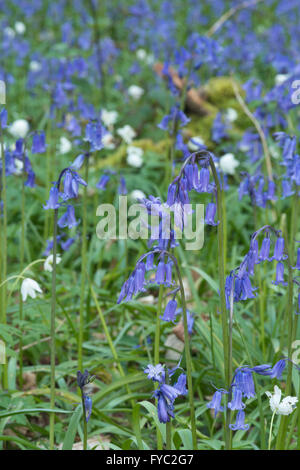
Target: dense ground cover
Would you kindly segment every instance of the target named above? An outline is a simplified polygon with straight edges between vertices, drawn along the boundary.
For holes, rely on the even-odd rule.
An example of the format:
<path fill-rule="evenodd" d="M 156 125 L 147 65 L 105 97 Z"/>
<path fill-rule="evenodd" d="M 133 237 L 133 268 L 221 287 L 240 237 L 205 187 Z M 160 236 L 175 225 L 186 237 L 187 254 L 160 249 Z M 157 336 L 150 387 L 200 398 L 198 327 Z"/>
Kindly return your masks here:
<path fill-rule="evenodd" d="M 299 146 L 300 8 L 298 1 L 268 0 L 237 1 L 83 0 L 51 2 L 47 0 L 0 0 L 1 41 L 0 82 L 1 213 L 0 224 L 0 444 L 2 449 L 160 449 L 300 449 L 299 375 L 300 251 L 299 202 L 300 168 Z M 198 245 L 191 247 L 189 216 L 198 235 Z M 139 207 L 144 221 L 134 222 Z M 143 229 L 149 229 L 146 237 L 137 237 Z M 166 222 L 169 216 L 172 222 L 168 233 Z"/>

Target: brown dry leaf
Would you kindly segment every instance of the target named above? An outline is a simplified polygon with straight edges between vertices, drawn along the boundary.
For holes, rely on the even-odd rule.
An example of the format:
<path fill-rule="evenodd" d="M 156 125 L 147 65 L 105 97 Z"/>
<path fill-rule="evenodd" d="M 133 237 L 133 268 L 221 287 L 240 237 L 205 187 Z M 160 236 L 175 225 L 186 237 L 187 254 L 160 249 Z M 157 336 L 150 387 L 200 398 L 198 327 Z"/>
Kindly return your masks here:
<path fill-rule="evenodd" d="M 184 343 L 184 327 L 183 322 L 179 322 L 172 330 L 173 332 L 177 337 L 180 340 Z"/>
<path fill-rule="evenodd" d="M 204 116 L 210 113 L 210 107 L 208 103 L 204 100 L 199 91 L 195 88 L 191 88 L 187 91 L 186 98 L 186 106 L 193 112 L 202 116 Z M 185 80 L 181 79 L 175 69 L 170 66 L 168 70 L 172 78 L 174 84 L 178 90 L 183 91 L 185 84 Z M 163 77 L 162 71 L 163 69 L 163 64 L 159 62 L 154 65 L 154 70 L 159 76 Z"/>

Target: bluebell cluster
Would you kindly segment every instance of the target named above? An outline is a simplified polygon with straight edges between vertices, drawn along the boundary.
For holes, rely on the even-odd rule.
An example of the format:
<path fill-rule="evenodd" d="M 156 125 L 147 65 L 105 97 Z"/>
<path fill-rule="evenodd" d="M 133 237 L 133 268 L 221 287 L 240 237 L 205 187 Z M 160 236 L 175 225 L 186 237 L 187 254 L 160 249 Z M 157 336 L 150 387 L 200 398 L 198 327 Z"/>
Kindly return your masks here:
<path fill-rule="evenodd" d="M 25 138 L 20 138 L 15 141 L 15 146 L 14 150 L 10 150 L 8 146 L 4 146 L 5 164 L 5 172 L 6 176 L 15 175 L 19 174 L 18 161 L 21 168 L 21 173 L 26 174 L 27 178 L 24 182 L 24 185 L 31 188 L 35 188 L 35 173 L 32 166 L 27 148 L 28 144 L 28 140 L 32 137 L 31 154 L 42 154 L 46 152 L 45 132 L 41 131 L 29 135 Z M 0 112 L 0 126 L 1 132 L 8 127 L 7 121 L 8 117 L 7 109 L 2 108 Z M 2 162 L 0 159 L 0 175 L 2 171 Z"/>
<path fill-rule="evenodd" d="M 180 396 L 186 396 L 188 392 L 186 385 L 186 375 L 182 372 L 172 386 L 166 382 L 166 376 L 170 380 L 179 367 L 175 367 L 166 374 L 165 368 L 160 363 L 155 366 L 149 364 L 144 370 L 148 379 L 158 383 L 159 387 L 154 391 L 153 395 L 157 400 L 157 408 L 159 421 L 163 423 L 169 422 L 171 418 L 174 418 L 174 401 Z"/>
<path fill-rule="evenodd" d="M 235 370 L 230 389 L 229 390 L 221 389 L 217 389 L 213 396 L 211 401 L 206 406 L 214 411 L 215 418 L 219 412 L 224 412 L 226 406 L 222 405 L 223 397 L 229 395 L 230 399 L 227 403 L 228 408 L 233 411 L 237 411 L 235 424 L 229 424 L 230 429 L 235 431 L 240 430 L 249 430 L 249 424 L 245 424 L 245 412 L 246 404 L 242 401 L 245 399 L 256 398 L 256 392 L 253 377 L 253 373 L 271 378 L 272 379 L 280 379 L 285 368 L 287 360 L 285 359 L 280 359 L 273 367 L 268 364 L 264 364 L 252 367 L 246 366 L 239 367 Z"/>
<path fill-rule="evenodd" d="M 136 295 L 141 292 L 145 292 L 148 285 L 154 283 L 160 285 L 164 285 L 168 287 L 174 286 L 174 282 L 172 278 L 172 269 L 173 263 L 171 259 L 168 259 L 168 254 L 165 252 L 157 249 L 142 256 L 138 261 L 134 270 L 125 282 L 122 287 L 117 303 L 121 303 L 123 300 L 130 301 L 134 295 Z M 155 269 L 155 278 L 147 282 L 145 276 L 147 272 Z M 158 254 L 158 262 L 156 266 L 154 260 L 154 255 Z"/>
<path fill-rule="evenodd" d="M 272 281 L 273 284 L 286 286 L 288 284 L 284 279 L 284 261 L 289 262 L 287 254 L 285 250 L 285 241 L 280 232 L 275 230 L 270 226 L 263 226 L 252 235 L 250 244 L 250 248 L 239 267 L 234 270 L 227 276 L 225 284 L 226 304 L 227 308 L 230 309 L 230 300 L 232 296 L 234 302 L 255 298 L 255 291 L 257 288 L 252 286 L 250 276 L 254 275 L 255 266 L 260 264 L 265 261 L 271 262 L 276 260 L 276 274 L 275 281 Z M 273 255 L 270 254 L 271 244 L 271 234 L 275 234 L 276 238 Z M 260 250 L 257 237 L 262 234 L 264 235 Z M 297 251 L 297 262 L 293 269 L 299 269 L 299 248 Z"/>

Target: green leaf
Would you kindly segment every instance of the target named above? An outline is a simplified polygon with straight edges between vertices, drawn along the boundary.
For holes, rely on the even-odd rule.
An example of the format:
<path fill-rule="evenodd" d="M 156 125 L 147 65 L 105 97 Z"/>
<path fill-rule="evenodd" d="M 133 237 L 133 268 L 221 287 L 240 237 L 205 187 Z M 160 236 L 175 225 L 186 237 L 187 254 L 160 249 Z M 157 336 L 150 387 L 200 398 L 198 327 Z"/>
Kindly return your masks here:
<path fill-rule="evenodd" d="M 133 409 L 132 415 L 133 419 L 133 427 L 137 442 L 138 449 L 140 450 L 144 450 L 144 448 L 141 434 L 140 423 L 140 404 L 136 404 Z"/>
<path fill-rule="evenodd" d="M 141 405 L 145 408 L 146 408 L 149 413 L 153 419 L 157 428 L 159 429 L 162 435 L 164 441 L 166 441 L 166 428 L 164 424 L 159 421 L 156 408 L 153 404 L 147 401 L 143 401 L 139 404 Z"/>
<path fill-rule="evenodd" d="M 183 450 L 189 450 L 193 449 L 192 434 L 190 430 L 188 429 L 180 429 L 176 431 L 180 437 L 181 441 L 183 445 Z"/>
<path fill-rule="evenodd" d="M 64 439 L 62 450 L 72 450 L 73 445 L 75 438 L 79 422 L 82 415 L 82 404 L 78 405 L 73 414 L 70 421 L 67 432 Z"/>
<path fill-rule="evenodd" d="M 28 414 L 44 412 L 49 413 L 58 413 L 69 414 L 73 411 L 69 411 L 60 409 L 53 409 L 37 408 L 33 408 L 31 409 L 27 409 L 17 410 L 13 411 L 13 410 L 0 413 L 0 419 L 3 418 L 10 416 L 22 414 Z"/>
<path fill-rule="evenodd" d="M 16 390 L 16 369 L 17 361 L 15 357 L 11 357 L 8 362 L 8 389 L 11 390 Z"/>

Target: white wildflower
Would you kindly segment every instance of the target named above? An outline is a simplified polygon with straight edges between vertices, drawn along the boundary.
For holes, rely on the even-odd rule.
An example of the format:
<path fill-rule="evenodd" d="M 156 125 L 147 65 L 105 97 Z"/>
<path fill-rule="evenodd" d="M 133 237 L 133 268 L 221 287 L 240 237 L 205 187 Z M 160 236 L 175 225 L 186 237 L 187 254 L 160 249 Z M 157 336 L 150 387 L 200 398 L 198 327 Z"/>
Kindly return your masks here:
<path fill-rule="evenodd" d="M 44 264 L 44 270 L 47 271 L 52 272 L 53 270 L 53 258 L 54 260 L 53 254 L 52 254 L 48 256 Z M 56 256 L 56 264 L 59 264 L 61 261 L 61 257 L 58 253 Z"/>
<path fill-rule="evenodd" d="M 127 149 L 127 163 L 131 166 L 136 168 L 140 168 L 143 164 L 143 160 L 142 156 L 144 152 L 143 151 L 141 148 L 133 146 L 128 146 Z"/>
<path fill-rule="evenodd" d="M 10 134 L 17 139 L 20 138 L 25 138 L 29 130 L 29 123 L 24 119 L 19 119 L 15 121 L 10 125 L 9 130 Z"/>
<path fill-rule="evenodd" d="M 277 74 L 275 77 L 275 85 L 278 86 L 282 85 L 284 82 L 290 78 L 290 75 L 288 74 Z"/>
<path fill-rule="evenodd" d="M 42 66 L 40 62 L 34 60 L 30 62 L 29 67 L 30 71 L 35 72 L 37 72 L 41 70 L 42 68 Z"/>
<path fill-rule="evenodd" d="M 101 114 L 101 119 L 104 125 L 110 128 L 115 124 L 118 118 L 118 112 L 114 111 L 109 111 L 105 109 L 102 109 Z"/>
<path fill-rule="evenodd" d="M 224 116 L 226 121 L 230 122 L 234 122 L 238 118 L 238 114 L 236 110 L 232 108 L 228 108 L 226 111 Z"/>
<path fill-rule="evenodd" d="M 292 413 L 295 408 L 296 403 L 298 402 L 298 398 L 289 396 L 286 397 L 281 400 L 281 391 L 277 385 L 275 385 L 274 390 L 274 394 L 268 391 L 266 393 L 269 399 L 270 406 L 272 411 L 279 415 L 288 415 Z"/>
<path fill-rule="evenodd" d="M 15 23 L 14 28 L 17 33 L 22 35 L 23 34 L 25 33 L 26 29 L 26 27 L 24 23 L 19 21 Z"/>
<path fill-rule="evenodd" d="M 131 85 L 128 89 L 127 91 L 129 96 L 135 100 L 139 100 L 144 93 L 144 89 L 136 85 Z"/>
<path fill-rule="evenodd" d="M 131 143 L 135 136 L 136 138 L 136 133 L 133 128 L 129 125 L 125 125 L 124 127 L 120 128 L 117 130 L 117 134 L 128 144 L 132 144 Z"/>
<path fill-rule="evenodd" d="M 239 167 L 239 163 L 235 158 L 235 156 L 231 153 L 227 153 L 220 158 L 220 167 L 223 172 L 223 173 L 227 174 L 232 175 L 235 173 L 235 169 L 238 165 Z"/>
<path fill-rule="evenodd" d="M 103 136 L 102 141 L 102 143 L 104 147 L 104 148 L 109 149 L 114 149 L 115 147 L 114 139 L 112 134 L 108 132 Z"/>
<path fill-rule="evenodd" d="M 67 138 L 62 136 L 61 138 L 60 136 L 59 149 L 59 153 L 64 154 L 68 153 L 72 148 L 72 144 L 71 143 Z"/>
<path fill-rule="evenodd" d="M 143 61 L 145 60 L 147 56 L 147 52 L 143 49 L 138 49 L 136 52 L 136 56 L 139 60 Z"/>
<path fill-rule="evenodd" d="M 138 190 L 133 190 L 130 194 L 130 195 L 133 200 L 141 200 L 145 198 L 146 198 L 146 196 L 142 191 L 137 189 Z"/>
<path fill-rule="evenodd" d="M 200 146 L 206 145 L 204 143 L 204 141 L 201 136 L 197 136 L 193 137 L 189 140 L 187 146 L 188 144 L 188 149 L 193 152 L 193 151 L 197 151 L 199 149 L 199 145 Z"/>
<path fill-rule="evenodd" d="M 35 298 L 37 294 L 35 293 L 42 293 L 42 291 L 38 283 L 34 280 L 30 278 L 25 278 L 22 283 L 21 288 L 21 293 L 23 302 L 25 302 L 28 296 L 32 297 L 30 298 Z"/>

